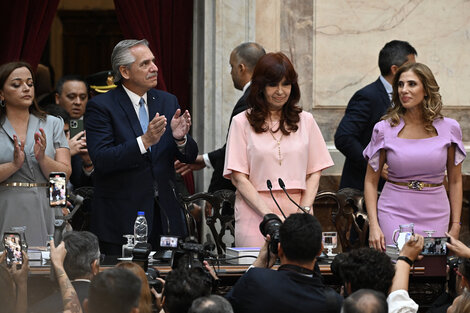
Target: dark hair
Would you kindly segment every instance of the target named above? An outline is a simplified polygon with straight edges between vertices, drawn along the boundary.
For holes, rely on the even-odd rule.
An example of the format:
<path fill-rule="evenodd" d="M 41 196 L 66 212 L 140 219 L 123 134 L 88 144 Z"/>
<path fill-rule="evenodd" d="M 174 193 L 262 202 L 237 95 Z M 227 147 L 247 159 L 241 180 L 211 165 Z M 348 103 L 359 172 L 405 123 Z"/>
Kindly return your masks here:
<path fill-rule="evenodd" d="M 280 244 L 287 258 L 294 261 L 313 261 L 321 249 L 322 233 L 321 226 L 317 218 L 309 214 L 299 213 L 289 215 L 280 228 Z"/>
<path fill-rule="evenodd" d="M 193 301 L 188 313 L 233 313 L 233 308 L 228 300 L 218 295 L 211 295 L 207 297 L 200 297 Z"/>
<path fill-rule="evenodd" d="M 387 113 L 382 119 L 389 119 L 391 127 L 399 124 L 400 118 L 405 114 L 406 110 L 403 106 L 399 98 L 398 89 L 398 85 L 401 75 L 405 72 L 410 71 L 417 75 L 423 86 L 425 96 L 422 103 L 422 108 L 424 123 L 424 128 L 429 132 L 435 131 L 432 124 L 434 120 L 442 118 L 441 110 L 443 105 L 439 91 L 439 87 L 431 70 L 425 65 L 421 63 L 410 63 L 399 68 L 395 75 L 393 82 L 393 88 L 392 101 L 395 105 L 389 109 Z"/>
<path fill-rule="evenodd" d="M 5 312 L 16 312 L 16 296 L 15 286 L 13 283 L 13 279 L 8 269 L 4 266 L 0 265 L 0 302 L 2 306 L 2 310 Z M 28 299 L 24 299 L 25 302 Z"/>
<path fill-rule="evenodd" d="M 191 305 L 193 300 L 203 296 L 209 296 L 211 292 L 212 281 L 209 275 L 200 267 L 194 267 L 192 268 L 177 268 L 173 270 L 167 275 L 163 292 L 165 299 L 164 306 L 167 311 L 175 313 L 178 312 L 187 312 Z"/>
<path fill-rule="evenodd" d="M 62 118 L 62 119 L 64 122 L 64 124 L 69 124 L 70 122 L 70 116 L 68 112 L 62 107 L 54 103 L 51 103 L 44 107 L 45 112 L 50 115 Z"/>
<path fill-rule="evenodd" d="M 60 95 L 62 94 L 64 84 L 67 82 L 72 81 L 76 81 L 84 83 L 86 87 L 87 93 L 88 95 L 89 91 L 89 86 L 85 79 L 82 76 L 78 75 L 64 75 L 66 76 L 62 76 L 58 81 L 56 85 L 55 92 Z"/>
<path fill-rule="evenodd" d="M 95 260 L 99 261 L 100 253 L 98 239 L 95 235 L 87 231 L 72 231 L 65 234 L 63 239 L 67 253 L 64 260 L 64 269 L 71 280 L 82 278 L 91 278 L 93 274 L 91 265 Z"/>
<path fill-rule="evenodd" d="M 121 267 L 116 267 L 104 271 L 100 273 L 92 279 L 89 289 L 88 303 L 89 311 L 91 313 L 113 312 L 114 313 L 129 313 L 132 308 L 137 308 L 139 304 L 139 300 L 141 287 L 141 282 L 139 278 L 129 270 Z"/>
<path fill-rule="evenodd" d="M 348 296 L 343 303 L 342 312 L 345 313 L 388 313 L 388 306 L 386 298 L 384 294 L 374 290 L 368 289 L 361 289 Z"/>
<path fill-rule="evenodd" d="M 387 254 L 368 247 L 362 247 L 362 248 L 351 250 L 341 264 L 340 275 L 345 283 L 348 282 L 351 284 L 351 292 L 354 292 L 360 289 L 372 289 L 381 292 L 387 296 L 395 273 L 395 270 L 390 258 Z"/>
<path fill-rule="evenodd" d="M 262 46 L 257 43 L 253 42 L 246 42 L 241 44 L 234 48 L 233 52 L 237 59 L 238 63 L 242 63 L 246 66 L 249 71 L 253 71 L 259 59 L 266 54 L 265 50 Z"/>
<path fill-rule="evenodd" d="M 0 90 L 3 90 L 7 79 L 11 74 L 15 70 L 19 68 L 26 67 L 29 71 L 33 80 L 33 83 L 35 83 L 35 75 L 29 63 L 21 61 L 12 62 L 6 63 L 0 66 Z M 32 103 L 29 107 L 29 112 L 37 117 L 42 119 L 46 118 L 46 114 L 39 107 L 34 97 L 33 98 Z M 6 115 L 6 106 L 0 106 L 0 122 L 3 123 L 4 118 Z"/>
<path fill-rule="evenodd" d="M 470 282 L 470 259 L 466 258 L 461 259 L 459 269 L 459 270 L 464 277 Z"/>
<path fill-rule="evenodd" d="M 247 110 L 246 115 L 250 124 L 254 129 L 256 133 L 266 132 L 268 128 L 265 121 L 269 114 L 268 103 L 265 96 L 265 87 L 269 84 L 277 84 L 285 77 L 286 82 L 291 84 L 291 90 L 290 95 L 286 103 L 282 109 L 279 128 L 285 136 L 290 134 L 288 133 L 297 131 L 300 118 L 300 114 L 302 110 L 298 105 L 300 97 L 300 91 L 297 80 L 298 76 L 292 64 L 286 55 L 280 52 L 276 53 L 269 53 L 261 57 L 255 67 L 252 78 L 252 82 L 248 102 L 252 110 Z"/>
<path fill-rule="evenodd" d="M 412 54 L 417 56 L 417 51 L 408 42 L 404 41 L 397 40 L 393 40 L 385 44 L 385 46 L 380 50 L 378 63 L 380 70 L 382 76 L 386 76 L 391 74 L 391 66 L 395 65 L 399 67 L 405 63 L 408 59 L 408 55 Z"/>

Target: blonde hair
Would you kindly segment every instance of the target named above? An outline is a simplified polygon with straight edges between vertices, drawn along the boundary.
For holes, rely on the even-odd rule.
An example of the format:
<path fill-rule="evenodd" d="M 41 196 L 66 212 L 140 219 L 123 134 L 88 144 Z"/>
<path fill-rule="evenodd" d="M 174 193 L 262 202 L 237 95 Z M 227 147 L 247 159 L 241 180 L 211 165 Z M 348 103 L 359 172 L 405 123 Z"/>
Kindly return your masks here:
<path fill-rule="evenodd" d="M 425 65 L 421 63 L 409 63 L 411 64 L 406 64 L 399 68 L 394 77 L 393 82 L 393 88 L 392 101 L 395 105 L 391 108 L 390 108 L 384 117 L 381 118 L 384 120 L 389 120 L 392 127 L 396 126 L 400 123 L 400 119 L 404 116 L 406 110 L 403 106 L 399 98 L 398 89 L 398 84 L 401 74 L 410 71 L 417 75 L 423 86 L 425 96 L 422 103 L 422 110 L 425 128 L 426 131 L 430 132 L 434 132 L 433 121 L 443 117 L 441 113 L 442 105 L 441 96 L 439 92 L 439 87 L 431 70 Z"/>
<path fill-rule="evenodd" d="M 152 299 L 147 277 L 144 270 L 140 266 L 135 263 L 129 262 L 121 262 L 116 265 L 116 267 L 120 267 L 125 268 L 129 270 L 133 273 L 140 279 L 142 284 L 141 287 L 141 292 L 139 300 L 139 313 L 152 313 Z"/>

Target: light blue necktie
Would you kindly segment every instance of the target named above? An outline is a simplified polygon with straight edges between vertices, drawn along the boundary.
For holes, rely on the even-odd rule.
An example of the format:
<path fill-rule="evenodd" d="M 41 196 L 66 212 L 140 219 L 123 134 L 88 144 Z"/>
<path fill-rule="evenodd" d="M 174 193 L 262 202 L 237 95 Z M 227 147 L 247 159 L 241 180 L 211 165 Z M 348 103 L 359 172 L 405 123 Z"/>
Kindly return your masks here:
<path fill-rule="evenodd" d="M 149 120 L 147 112 L 145 108 L 145 103 L 143 98 L 140 98 L 139 103 L 140 106 L 139 111 L 139 118 L 141 126 L 143 132 L 144 134 L 147 130 L 149 122 Z"/>

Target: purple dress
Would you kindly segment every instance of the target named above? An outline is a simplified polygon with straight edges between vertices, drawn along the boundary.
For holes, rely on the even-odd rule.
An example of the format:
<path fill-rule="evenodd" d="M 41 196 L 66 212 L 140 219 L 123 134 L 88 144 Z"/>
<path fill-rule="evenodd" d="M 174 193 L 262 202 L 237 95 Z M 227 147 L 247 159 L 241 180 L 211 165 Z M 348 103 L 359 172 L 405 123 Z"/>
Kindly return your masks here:
<path fill-rule="evenodd" d="M 380 121 L 375 125 L 370 143 L 362 153 L 376 172 L 379 168 L 380 149 L 384 149 L 386 153 L 386 163 L 388 164 L 389 180 L 396 182 L 408 182 L 412 180 L 417 180 L 425 183 L 438 184 L 443 182 L 445 174 L 448 149 L 452 143 L 456 144 L 455 166 L 463 161 L 466 155 L 462 140 L 462 133 L 459 125 L 455 120 L 448 118 L 434 120 L 433 124 L 438 134 L 434 137 L 422 139 L 409 139 L 399 138 L 398 134 L 405 125 L 403 119 L 396 127 L 391 127 L 389 121 Z M 450 205 L 444 185 L 436 187 L 425 187 L 421 190 L 410 189 L 406 186 L 402 186 L 386 182 L 378 201 L 378 221 L 385 238 L 387 245 L 393 244 L 392 233 L 402 224 L 414 223 L 415 232 L 425 236 L 424 230 L 436 230 L 433 236 L 445 236 L 444 232 L 448 230 L 450 214 Z"/>

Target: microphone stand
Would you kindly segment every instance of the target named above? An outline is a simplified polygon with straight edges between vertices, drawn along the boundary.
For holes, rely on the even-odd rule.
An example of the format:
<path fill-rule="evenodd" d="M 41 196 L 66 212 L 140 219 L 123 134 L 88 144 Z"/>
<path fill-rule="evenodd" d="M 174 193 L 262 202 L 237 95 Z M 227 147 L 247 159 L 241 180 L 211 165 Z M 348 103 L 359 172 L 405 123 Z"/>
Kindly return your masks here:
<path fill-rule="evenodd" d="M 307 211 L 303 208 L 291 198 L 287 191 L 285 187 L 285 185 L 282 179 L 280 178 L 278 178 L 278 182 L 280 186 L 284 192 L 287 196 L 289 200 L 299 208 L 303 213 L 308 214 L 308 211 Z"/>
<path fill-rule="evenodd" d="M 285 220 L 286 218 L 286 216 L 282 210 L 278 203 L 273 195 L 272 190 L 272 184 L 270 180 L 268 179 L 266 183 L 267 183 L 267 186 L 270 192 L 270 194 L 275 203 L 279 210 L 282 214 Z"/>

